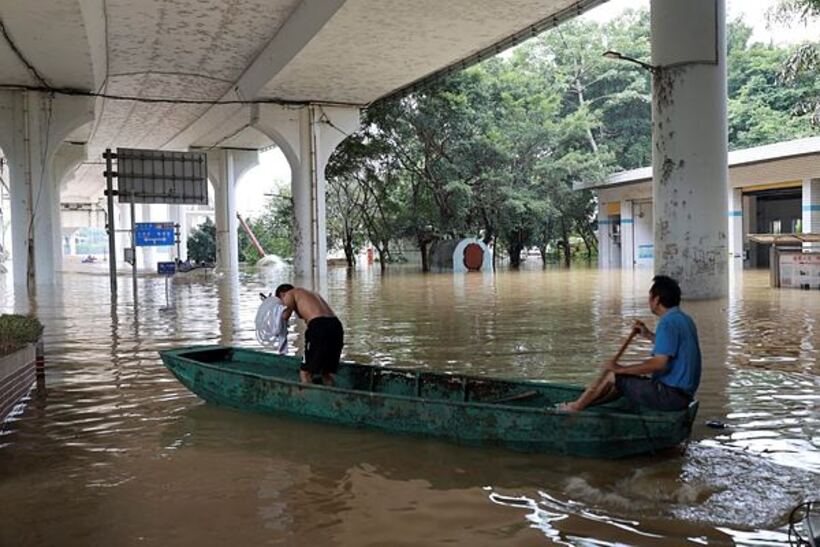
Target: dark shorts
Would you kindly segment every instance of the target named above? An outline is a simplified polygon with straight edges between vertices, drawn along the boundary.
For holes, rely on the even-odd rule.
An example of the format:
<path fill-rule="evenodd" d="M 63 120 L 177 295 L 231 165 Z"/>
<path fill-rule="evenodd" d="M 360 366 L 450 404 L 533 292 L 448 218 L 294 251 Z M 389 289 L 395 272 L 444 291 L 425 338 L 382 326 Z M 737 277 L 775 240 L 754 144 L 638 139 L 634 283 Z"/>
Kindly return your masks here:
<path fill-rule="evenodd" d="M 635 405 L 659 411 L 679 411 L 687 408 L 692 399 L 689 395 L 681 390 L 671 387 L 647 377 L 615 374 L 615 386 L 622 395 Z"/>
<path fill-rule="evenodd" d="M 336 373 L 339 365 L 341 351 L 344 343 L 344 332 L 341 322 L 335 317 L 318 317 L 311 320 L 307 325 L 304 361 L 299 369 L 313 374 Z"/>

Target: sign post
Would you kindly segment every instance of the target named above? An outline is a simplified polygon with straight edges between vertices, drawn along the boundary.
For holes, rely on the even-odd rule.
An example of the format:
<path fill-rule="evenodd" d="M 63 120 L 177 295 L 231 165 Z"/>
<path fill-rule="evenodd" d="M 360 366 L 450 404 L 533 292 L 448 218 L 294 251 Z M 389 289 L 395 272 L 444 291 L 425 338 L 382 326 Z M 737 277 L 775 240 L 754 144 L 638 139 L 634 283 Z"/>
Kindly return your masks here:
<path fill-rule="evenodd" d="M 169 289 L 169 281 L 173 276 L 176 272 L 176 262 L 157 262 L 157 272 L 165 278 L 165 287 L 166 305 L 166 309 L 170 308 Z"/>
<path fill-rule="evenodd" d="M 120 203 L 129 203 L 131 210 L 131 253 L 132 279 L 135 307 L 137 300 L 137 273 L 136 246 L 176 246 L 179 251 L 179 240 L 173 223 L 135 223 L 135 203 L 156 204 L 208 204 L 207 179 L 207 161 L 205 152 L 183 152 L 118 148 L 115 154 L 108 148 L 103 155 L 106 161 L 106 191 L 108 210 L 109 259 L 112 295 L 117 293 L 114 206 L 114 195 Z M 118 183 L 117 191 L 113 189 L 113 180 L 116 176 Z M 113 159 L 117 159 L 117 171 L 113 167 Z"/>
<path fill-rule="evenodd" d="M 114 211 L 114 203 L 113 180 L 114 174 L 112 168 L 112 161 L 113 157 L 110 149 L 106 149 L 104 156 L 106 163 L 106 169 L 105 173 L 106 181 L 107 211 L 107 230 L 109 242 L 109 261 L 110 287 L 112 296 L 117 294 L 116 265 L 115 230 Z"/>

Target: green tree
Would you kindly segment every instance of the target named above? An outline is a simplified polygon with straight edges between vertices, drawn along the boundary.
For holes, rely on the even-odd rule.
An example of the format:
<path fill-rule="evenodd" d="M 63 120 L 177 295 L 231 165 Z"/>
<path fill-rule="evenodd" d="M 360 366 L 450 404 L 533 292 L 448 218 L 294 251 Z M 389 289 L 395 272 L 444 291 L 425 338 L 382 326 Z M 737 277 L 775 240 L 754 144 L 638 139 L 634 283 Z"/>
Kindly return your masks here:
<path fill-rule="evenodd" d="M 200 262 L 215 262 L 216 258 L 216 226 L 210 218 L 206 218 L 204 222 L 192 230 L 187 240 L 187 255 L 190 260 Z"/>
<path fill-rule="evenodd" d="M 293 208 L 291 196 L 286 192 L 282 195 L 270 197 L 260 215 L 246 219 L 248 225 L 266 254 L 271 254 L 290 259 L 293 255 Z M 250 238 L 240 226 L 238 230 L 239 248 L 239 260 L 254 263 L 260 259 L 261 255 L 253 244 Z"/>

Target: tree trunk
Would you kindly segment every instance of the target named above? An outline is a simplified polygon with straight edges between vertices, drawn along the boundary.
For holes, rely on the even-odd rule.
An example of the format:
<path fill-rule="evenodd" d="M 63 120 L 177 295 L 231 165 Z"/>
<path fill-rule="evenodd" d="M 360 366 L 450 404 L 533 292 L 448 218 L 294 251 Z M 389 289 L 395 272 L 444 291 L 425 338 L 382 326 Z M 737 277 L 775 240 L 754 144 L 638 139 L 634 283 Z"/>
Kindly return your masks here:
<path fill-rule="evenodd" d="M 515 242 L 510 244 L 508 248 L 509 253 L 510 257 L 510 264 L 512 268 L 518 269 L 521 264 L 521 251 L 523 246 L 519 242 Z"/>
<path fill-rule="evenodd" d="M 561 221 L 562 235 L 562 245 L 564 249 L 564 262 L 566 267 L 569 268 L 571 265 L 571 246 L 569 240 L 569 235 L 566 228 L 566 224 L 564 220 Z"/>
<path fill-rule="evenodd" d="M 547 265 L 547 249 L 546 245 L 541 245 L 537 248 L 539 249 L 539 253 L 542 259 L 542 268 L 545 269 Z"/>
<path fill-rule="evenodd" d="M 381 245 L 376 247 L 379 254 L 380 269 L 381 273 L 385 273 L 387 264 L 389 260 L 389 241 L 382 241 Z"/>
<path fill-rule="evenodd" d="M 356 259 L 352 241 L 352 236 L 348 235 L 344 242 L 344 251 L 348 269 L 355 269 Z"/>

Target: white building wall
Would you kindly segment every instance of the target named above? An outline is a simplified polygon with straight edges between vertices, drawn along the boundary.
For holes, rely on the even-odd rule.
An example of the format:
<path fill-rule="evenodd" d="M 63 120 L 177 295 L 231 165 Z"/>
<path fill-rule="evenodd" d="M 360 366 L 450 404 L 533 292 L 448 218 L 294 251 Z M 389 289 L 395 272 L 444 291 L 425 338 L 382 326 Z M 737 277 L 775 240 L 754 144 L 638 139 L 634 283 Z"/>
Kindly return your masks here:
<path fill-rule="evenodd" d="M 634 257 L 636 267 L 641 268 L 653 268 L 654 264 L 654 245 L 653 222 L 653 209 L 652 202 L 648 200 L 632 201 L 632 212 L 634 232 L 633 239 L 634 248 L 632 252 Z"/>
<path fill-rule="evenodd" d="M 730 264 L 732 268 L 742 267 L 743 263 L 744 249 L 744 239 L 745 237 L 743 224 L 743 196 L 741 188 L 731 188 L 729 196 L 729 209 L 728 214 L 729 232 L 729 244 Z"/>
<path fill-rule="evenodd" d="M 804 179 L 802 187 L 802 201 L 801 205 L 802 215 L 802 229 L 803 233 L 820 233 L 820 178 Z M 814 243 L 805 243 L 804 248 L 815 250 L 820 250 L 820 244 Z"/>

